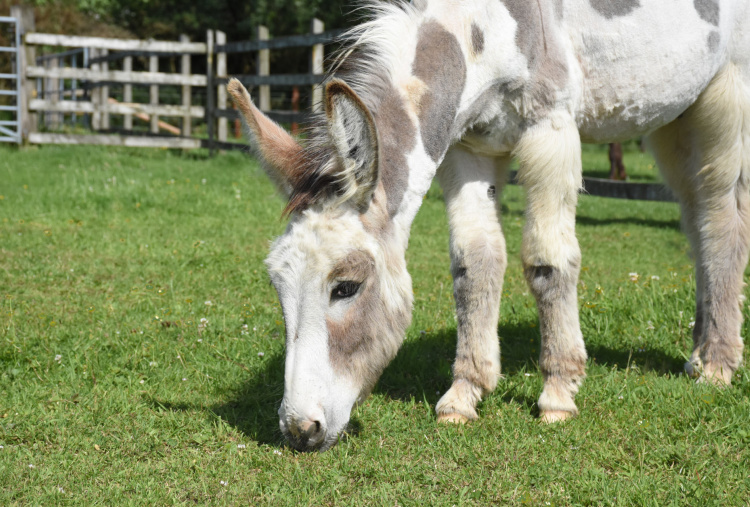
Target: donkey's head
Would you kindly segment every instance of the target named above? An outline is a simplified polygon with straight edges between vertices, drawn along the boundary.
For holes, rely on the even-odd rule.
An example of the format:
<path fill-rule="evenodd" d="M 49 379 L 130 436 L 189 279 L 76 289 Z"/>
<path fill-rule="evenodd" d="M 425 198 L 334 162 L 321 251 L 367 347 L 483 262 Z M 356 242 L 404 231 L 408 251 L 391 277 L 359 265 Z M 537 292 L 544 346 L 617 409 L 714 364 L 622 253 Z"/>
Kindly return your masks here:
<path fill-rule="evenodd" d="M 326 118 L 315 142 L 304 148 L 253 105 L 248 93 L 239 81 L 231 80 L 228 89 L 243 117 L 251 142 L 266 172 L 289 201 L 287 208 L 291 218 L 285 233 L 274 242 L 266 264 L 282 306 L 286 327 L 286 356 L 284 397 L 279 412 L 281 430 L 294 447 L 303 450 L 325 450 L 334 444 L 347 426 L 353 405 L 367 397 L 385 367 L 396 354 L 410 321 L 412 300 L 411 281 L 405 266 L 403 243 L 395 238 L 384 203 L 385 193 L 379 179 L 379 157 L 378 136 L 372 116 L 353 90 L 341 81 L 333 80 L 326 87 Z"/>

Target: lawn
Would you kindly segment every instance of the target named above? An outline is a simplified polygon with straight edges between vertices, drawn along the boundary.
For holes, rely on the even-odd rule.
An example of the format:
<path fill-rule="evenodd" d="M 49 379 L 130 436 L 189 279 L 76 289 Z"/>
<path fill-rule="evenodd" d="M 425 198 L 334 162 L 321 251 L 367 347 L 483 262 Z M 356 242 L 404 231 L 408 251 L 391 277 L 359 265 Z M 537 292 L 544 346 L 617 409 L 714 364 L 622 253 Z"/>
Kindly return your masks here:
<path fill-rule="evenodd" d="M 730 390 L 696 385 L 680 372 L 690 349 L 695 287 L 688 245 L 680 231 L 678 205 L 581 197 L 577 225 L 584 260 L 579 287 L 581 321 L 589 355 L 588 377 L 576 399 L 582 415 L 566 424 L 545 427 L 536 418 L 541 381 L 536 364 L 539 347 L 537 312 L 520 268 L 519 254 L 525 196 L 519 187 L 506 187 L 502 219 L 510 255 L 500 321 L 504 380 L 479 407 L 480 420 L 464 427 L 437 426 L 433 406 L 450 384 L 450 367 L 455 351 L 455 322 L 448 254 L 448 235 L 441 190 L 432 187 L 415 222 L 407 258 L 415 289 L 414 319 L 400 354 L 384 374 L 371 398 L 352 413 L 352 437 L 324 454 L 301 454 L 284 445 L 275 416 L 283 391 L 283 323 L 280 309 L 263 267 L 269 241 L 283 230 L 282 203 L 253 160 L 238 152 L 210 158 L 203 152 L 50 146 L 20 150 L 0 147 L 0 505 L 98 504 L 443 505 L 748 505 L 750 485 L 750 371 L 741 368 Z M 625 162 L 632 177 L 641 181 L 659 180 L 651 159 L 628 144 Z M 606 151 L 586 147 L 583 162 L 592 176 L 608 170 Z"/>

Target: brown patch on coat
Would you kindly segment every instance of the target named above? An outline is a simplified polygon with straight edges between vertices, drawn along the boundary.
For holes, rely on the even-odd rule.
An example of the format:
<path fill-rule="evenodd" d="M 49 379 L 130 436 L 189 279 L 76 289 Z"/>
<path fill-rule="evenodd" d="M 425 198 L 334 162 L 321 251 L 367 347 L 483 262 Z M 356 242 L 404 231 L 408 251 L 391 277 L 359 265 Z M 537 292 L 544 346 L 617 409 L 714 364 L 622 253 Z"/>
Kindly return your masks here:
<path fill-rule="evenodd" d="M 484 49 L 484 33 L 479 26 L 472 22 L 471 29 L 471 41 L 472 51 L 475 56 L 480 56 Z"/>
<path fill-rule="evenodd" d="M 707 38 L 707 46 L 710 52 L 715 53 L 719 48 L 721 39 L 718 30 L 712 30 Z"/>
<path fill-rule="evenodd" d="M 385 199 L 379 199 L 379 206 L 385 206 L 390 217 L 395 216 L 401 204 L 408 185 L 408 175 L 407 154 L 413 150 L 416 145 L 416 127 L 408 112 L 406 100 L 400 91 L 391 82 L 389 72 L 374 65 L 364 49 L 350 54 L 341 64 L 336 72 L 336 76 L 351 84 L 373 117 L 378 135 L 380 184 L 385 192 Z M 416 85 L 411 88 L 412 93 L 417 93 L 421 96 L 423 92 Z M 377 188 L 373 200 L 378 199 Z"/>
<path fill-rule="evenodd" d="M 415 113 L 419 114 L 420 106 L 422 98 L 428 89 L 425 83 L 416 77 L 413 77 L 403 86 L 408 102 L 412 107 Z"/>
<path fill-rule="evenodd" d="M 527 58 L 528 66 L 531 76 L 526 88 L 536 106 L 545 109 L 551 108 L 555 102 L 556 91 L 564 86 L 568 78 L 568 66 L 560 43 L 558 26 L 561 17 L 557 12 L 553 14 L 548 3 L 539 4 L 525 0 L 503 0 L 511 16 L 517 21 L 516 36 L 516 43 L 521 53 Z"/>
<path fill-rule="evenodd" d="M 719 26 L 720 14 L 720 8 L 718 0 L 694 0 L 693 4 L 696 11 L 703 20 L 715 26 Z"/>
<path fill-rule="evenodd" d="M 404 301 L 397 310 L 391 312 L 383 299 L 391 295 L 381 293 L 380 279 L 376 276 L 369 276 L 341 320 L 327 319 L 329 358 L 334 370 L 348 376 L 357 382 L 363 392 L 368 392 L 374 385 L 382 372 L 391 360 L 395 357 L 411 319 L 411 300 Z M 366 252 L 358 252 L 357 256 L 364 256 L 353 261 L 361 267 L 362 263 L 371 262 L 374 266 L 374 260 Z M 364 272 L 355 268 L 359 274 Z"/>
<path fill-rule="evenodd" d="M 373 114 L 379 137 L 380 157 L 380 171 L 381 179 L 387 200 L 386 204 L 388 213 L 392 218 L 397 213 L 408 185 L 408 174 L 407 154 L 413 150 L 416 144 L 416 129 L 406 109 L 404 100 L 399 92 L 394 87 L 390 86 L 384 91 L 380 104 Z"/>
<path fill-rule="evenodd" d="M 428 21 L 419 28 L 416 52 L 412 73 L 427 85 L 428 91 L 422 99 L 419 116 L 423 145 L 433 161 L 438 162 L 448 148 L 452 128 L 466 80 L 466 63 L 459 43 L 455 36 L 436 21 Z"/>
<path fill-rule="evenodd" d="M 610 19 L 627 15 L 640 6 L 640 0 L 589 0 L 591 7 L 600 14 L 607 19 Z"/>

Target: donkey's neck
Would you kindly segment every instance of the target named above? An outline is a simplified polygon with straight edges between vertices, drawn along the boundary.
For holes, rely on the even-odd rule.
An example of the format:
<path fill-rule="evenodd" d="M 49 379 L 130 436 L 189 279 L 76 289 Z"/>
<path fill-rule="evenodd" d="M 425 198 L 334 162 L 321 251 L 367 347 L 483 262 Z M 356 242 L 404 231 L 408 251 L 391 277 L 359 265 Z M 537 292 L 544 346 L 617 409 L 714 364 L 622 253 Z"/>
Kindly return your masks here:
<path fill-rule="evenodd" d="M 362 30 L 360 52 L 353 55 L 347 63 L 347 69 L 337 75 L 352 85 L 372 113 L 377 128 L 380 153 L 379 174 L 385 197 L 384 205 L 391 222 L 406 246 L 411 225 L 441 161 L 456 136 L 455 123 L 467 78 L 467 64 L 464 50 L 456 35 L 426 12 L 403 6 L 402 9 L 390 11 Z"/>

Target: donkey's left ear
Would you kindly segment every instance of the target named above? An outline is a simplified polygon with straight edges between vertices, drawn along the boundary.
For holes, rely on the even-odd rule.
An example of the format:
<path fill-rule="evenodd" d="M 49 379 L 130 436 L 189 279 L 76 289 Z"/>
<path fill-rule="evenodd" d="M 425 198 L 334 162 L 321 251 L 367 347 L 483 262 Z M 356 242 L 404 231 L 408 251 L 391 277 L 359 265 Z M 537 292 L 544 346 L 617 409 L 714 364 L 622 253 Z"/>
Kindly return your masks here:
<path fill-rule="evenodd" d="M 340 181 L 343 186 L 345 199 L 352 200 L 361 212 L 367 209 L 378 184 L 379 174 L 379 156 L 377 132 L 372 115 L 359 97 L 344 81 L 333 79 L 326 85 L 326 98 L 325 102 L 330 136 L 335 147 L 340 168 Z"/>

